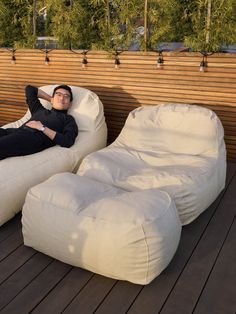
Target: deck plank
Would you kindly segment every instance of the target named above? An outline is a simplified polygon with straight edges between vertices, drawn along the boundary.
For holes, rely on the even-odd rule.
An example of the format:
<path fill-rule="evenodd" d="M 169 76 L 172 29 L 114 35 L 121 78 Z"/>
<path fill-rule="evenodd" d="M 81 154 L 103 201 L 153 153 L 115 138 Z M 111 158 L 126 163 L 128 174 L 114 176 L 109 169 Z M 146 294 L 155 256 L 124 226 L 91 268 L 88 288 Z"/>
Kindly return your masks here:
<path fill-rule="evenodd" d="M 0 226 L 0 242 L 4 241 L 4 240 L 17 230 L 21 228 L 20 222 L 19 224 L 21 218 L 21 214 L 19 214 L 13 219 L 12 219 L 6 223 L 4 225 Z"/>
<path fill-rule="evenodd" d="M 35 314 L 38 313 L 38 314 L 45 313 L 50 314 L 61 313 L 72 301 L 77 295 L 84 287 L 94 274 L 90 272 L 79 268 L 73 268 L 58 284 L 47 296 L 37 307 L 37 308 L 31 312 Z"/>
<path fill-rule="evenodd" d="M 148 285 L 143 288 L 139 295 L 130 308 L 128 312 L 130 314 L 143 314 L 143 309 L 148 307 L 148 313 L 158 313 L 171 292 L 171 291 L 189 260 L 194 251 L 194 249 L 198 242 L 200 238 L 202 233 L 206 227 L 211 215 L 218 203 L 216 202 L 204 213 L 196 220 L 190 226 L 186 226 L 183 228 L 179 246 L 175 255 L 171 262 L 165 270 L 153 281 Z"/>
<path fill-rule="evenodd" d="M 58 261 L 54 261 L 41 273 L 24 289 L 5 307 L 1 311 L 1 313 L 14 314 L 14 313 L 19 314 L 19 308 L 21 313 L 28 313 L 34 309 L 37 305 L 54 287 L 62 277 L 66 275 L 71 268 L 71 266 L 65 264 Z"/>
<path fill-rule="evenodd" d="M 94 313 L 99 306 L 116 283 L 116 281 L 110 278 L 105 277 L 97 275 L 94 275 L 84 288 L 71 303 L 66 309 L 63 313 L 70 314 L 80 313 L 87 314 Z"/>
<path fill-rule="evenodd" d="M 137 314 L 168 313 L 204 313 L 222 314 L 235 313 L 236 277 L 235 271 L 236 207 L 236 164 L 229 164 L 227 174 L 227 186 L 214 203 L 192 223 L 183 228 L 179 247 L 173 259 L 167 268 L 152 282 L 147 286 L 137 285 L 123 281 L 119 281 L 94 274 L 91 272 L 62 263 L 23 245 L 21 230 L 20 214 L 0 228 L 0 313 L 74 313 L 94 313 L 98 314 L 115 313 L 133 313 Z"/>
<path fill-rule="evenodd" d="M 21 228 L 20 228 L 17 230 L 3 241 L 0 244 L 0 261 L 2 261 L 4 259 L 20 246 L 21 246 L 23 242 L 23 238 L 21 230 Z"/>
<path fill-rule="evenodd" d="M 194 313 L 197 314 L 203 313 L 220 314 L 222 313 L 227 314 L 236 313 L 236 215 L 234 221 L 230 229 L 230 231 L 214 268 L 204 289 L 200 299 L 195 309 Z"/>
<path fill-rule="evenodd" d="M 225 240 L 236 213 L 236 199 L 232 197 L 235 193 L 236 187 L 236 175 L 235 175 L 232 182 L 229 187 L 213 218 L 211 220 L 199 243 L 195 249 L 188 263 L 177 282 L 161 312 L 162 314 L 181 313 L 192 313 L 200 295 L 202 290 L 215 263 L 222 246 Z"/>
<path fill-rule="evenodd" d="M 142 311 L 144 308 L 148 308 L 148 313 L 156 313 L 161 311 L 162 307 L 172 290 L 183 270 L 186 266 L 196 247 L 204 231 L 207 227 L 209 222 L 220 204 L 235 173 L 236 169 L 235 164 L 229 164 L 228 167 L 226 188 L 209 208 L 204 212 L 193 222 L 183 228 L 180 241 L 180 244 L 174 257 L 168 267 L 152 282 L 149 285 L 145 286 L 128 311 L 129 314 L 143 314 Z"/>
<path fill-rule="evenodd" d="M 39 273 L 41 273 L 44 269 L 46 267 L 52 262 L 52 258 L 40 253 L 36 253 L 16 271 L 6 280 L 0 285 L 0 311 L 4 307 L 20 293 L 33 279 L 37 277 Z M 3 273 L 5 273 L 5 271 L 0 267 Z M 26 255 L 25 251 L 24 253 L 25 257 Z M 8 264 L 11 264 L 10 260 Z"/>
<path fill-rule="evenodd" d="M 0 284 L 4 281 L 26 262 L 29 259 L 36 253 L 32 248 L 21 245 L 21 246 L 16 249 L 8 258 L 3 259 L 0 263 Z"/>
<path fill-rule="evenodd" d="M 126 313 L 129 308 L 133 302 L 134 300 L 142 289 L 142 286 L 123 281 L 118 281 L 101 305 L 95 313 L 98 314 L 110 314 L 112 308 L 112 314 L 117 314 Z"/>

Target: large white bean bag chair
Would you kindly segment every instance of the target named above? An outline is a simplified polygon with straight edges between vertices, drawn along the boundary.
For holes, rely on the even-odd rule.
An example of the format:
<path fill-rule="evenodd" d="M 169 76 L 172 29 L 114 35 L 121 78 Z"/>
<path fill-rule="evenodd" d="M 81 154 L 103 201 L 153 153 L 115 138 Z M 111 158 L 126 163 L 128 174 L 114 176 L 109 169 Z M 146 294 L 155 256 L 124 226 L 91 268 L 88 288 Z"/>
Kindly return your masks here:
<path fill-rule="evenodd" d="M 164 105 L 141 107 L 133 110 L 129 115 L 121 133 L 114 143 L 102 150 L 91 154 L 84 159 L 80 166 L 78 173 L 79 174 L 128 191 L 134 191 L 157 188 L 167 192 L 175 203 L 183 225 L 190 223 L 214 201 L 225 185 L 226 167 L 226 155 L 223 126 L 214 112 L 201 106 L 178 104 L 162 104 Z"/>
<path fill-rule="evenodd" d="M 154 189 L 148 189 L 144 191 L 128 192 L 88 178 L 69 173 L 55 175 L 43 183 L 31 188 L 27 194 L 26 201 L 24 205 L 22 218 L 24 243 L 40 251 L 64 262 L 87 269 L 102 275 L 139 284 L 147 284 L 155 278 L 170 262 L 177 248 L 181 232 L 181 225 L 175 205 L 167 193 Z"/>
<path fill-rule="evenodd" d="M 73 95 L 74 97 L 72 105 L 68 112 L 75 118 L 79 128 L 79 134 L 74 145 L 70 148 L 65 148 L 58 146 L 53 147 L 32 155 L 8 158 L 0 162 L 0 188 L 1 192 L 0 211 L 0 225 L 4 223 L 11 218 L 22 209 L 26 194 L 29 188 L 45 180 L 54 174 L 67 171 L 70 172 L 76 171 L 82 159 L 88 154 L 94 151 L 102 148 L 106 145 L 107 135 L 107 129 L 104 117 L 103 106 L 97 95 L 91 91 L 83 88 L 72 86 Z M 18 127 L 28 120 L 30 116 L 29 109 L 26 114 L 22 119 L 4 126 L 5 127 Z M 49 85 L 40 88 L 51 95 L 56 85 Z M 50 108 L 51 104 L 43 100 L 42 103 L 45 107 Z"/>

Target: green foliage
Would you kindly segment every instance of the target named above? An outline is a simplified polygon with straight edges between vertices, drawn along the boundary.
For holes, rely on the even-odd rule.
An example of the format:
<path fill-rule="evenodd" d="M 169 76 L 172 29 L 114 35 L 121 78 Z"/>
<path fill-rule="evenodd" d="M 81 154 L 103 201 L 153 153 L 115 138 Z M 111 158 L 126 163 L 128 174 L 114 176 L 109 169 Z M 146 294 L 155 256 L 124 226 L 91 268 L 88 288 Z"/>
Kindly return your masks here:
<path fill-rule="evenodd" d="M 176 12 L 179 12 L 180 10 L 179 4 L 177 0 L 157 0 L 155 1 L 151 1 L 148 9 L 149 13 L 149 48 L 153 49 L 157 48 L 157 44 L 163 41 L 175 41 L 176 37 L 175 32 L 175 28 L 174 19 Z"/>
<path fill-rule="evenodd" d="M 126 0 L 122 1 L 116 0 L 112 1 L 106 0 L 107 1 L 99 0 L 90 0 L 92 12 L 92 19 L 96 27 L 98 36 L 100 40 L 93 43 L 92 46 L 93 48 L 109 50 L 113 51 L 121 49 L 127 49 L 132 41 L 136 33 L 135 21 L 141 16 L 139 12 L 143 12 L 140 9 L 140 1 L 134 0 Z"/>
<path fill-rule="evenodd" d="M 192 32 L 193 27 L 191 19 L 191 12 L 196 6 L 196 1 L 182 0 L 178 0 L 175 11 L 172 15 L 171 19 L 172 31 L 171 37 L 173 41 L 182 42 L 184 41 L 185 36 L 191 35 L 193 31 Z"/>
<path fill-rule="evenodd" d="M 138 34 L 137 33 L 137 28 L 139 25 L 138 21 L 141 21 L 143 18 L 143 14 L 144 6 L 143 1 L 135 0 L 137 1 L 130 1 L 126 0 L 124 1 L 117 1 L 117 17 L 115 23 L 116 23 L 122 26 L 120 26 L 121 32 L 122 34 L 120 38 L 117 36 L 120 40 L 119 42 L 117 39 L 117 46 L 124 50 L 129 48 L 129 47 L 135 39 L 139 40 L 141 38 L 137 38 Z"/>
<path fill-rule="evenodd" d="M 194 6 L 192 6 L 191 11 L 192 30 L 193 30 L 192 34 L 185 37 L 185 41 L 186 45 L 190 46 L 193 50 L 205 52 L 219 51 L 222 45 L 228 45 L 236 42 L 236 18 L 235 0 L 198 0 Z M 209 15 L 208 8 L 209 3 L 211 6 L 211 10 Z"/>
<path fill-rule="evenodd" d="M 113 52 L 117 50 L 125 50 L 135 43 L 144 50 L 144 36 L 138 31 L 138 27 L 144 25 L 144 0 L 26 0 L 0 0 L 0 46 L 25 47 L 34 48 L 38 36 L 54 36 L 58 41 L 60 48 L 69 49 L 103 49 Z M 186 45 L 197 51 L 218 51 L 222 45 L 228 45 L 236 42 L 236 0 L 148 0 L 148 18 L 147 45 L 148 49 L 156 49 L 161 42 L 184 41 Z M 42 15 L 46 6 L 46 15 Z M 211 8 L 209 12 L 209 3 Z"/>
<path fill-rule="evenodd" d="M 73 38 L 80 37 L 79 28 L 81 27 L 80 20 L 76 21 L 76 15 L 81 15 L 81 7 L 76 4 L 72 7 L 67 1 L 55 0 L 47 0 L 47 6 L 48 14 L 50 18 L 50 21 L 47 26 L 49 33 L 58 38 L 60 46 L 68 50 L 73 42 Z"/>
<path fill-rule="evenodd" d="M 27 47 L 33 47 L 35 43 L 36 37 L 33 33 L 33 0 L 0 0 L 0 46 L 9 46 L 18 48 Z"/>

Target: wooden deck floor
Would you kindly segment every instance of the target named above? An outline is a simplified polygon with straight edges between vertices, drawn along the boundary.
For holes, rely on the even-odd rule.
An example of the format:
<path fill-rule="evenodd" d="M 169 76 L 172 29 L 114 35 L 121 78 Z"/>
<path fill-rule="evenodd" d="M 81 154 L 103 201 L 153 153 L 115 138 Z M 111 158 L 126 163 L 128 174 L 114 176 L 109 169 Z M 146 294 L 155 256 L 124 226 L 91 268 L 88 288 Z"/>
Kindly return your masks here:
<path fill-rule="evenodd" d="M 198 313 L 207 314 L 236 314 L 236 308 L 236 164 L 228 164 L 227 187 L 213 204 L 196 220 L 191 224 L 183 228 L 181 240 L 177 253 L 168 268 L 150 284 L 146 286 L 137 285 L 100 276 L 84 270 L 62 263 L 23 245 L 20 218 L 20 214 L 0 228 L 0 313 L 40 313 L 99 313 L 120 314 L 124 313 L 135 314 L 163 313 L 170 314 Z"/>

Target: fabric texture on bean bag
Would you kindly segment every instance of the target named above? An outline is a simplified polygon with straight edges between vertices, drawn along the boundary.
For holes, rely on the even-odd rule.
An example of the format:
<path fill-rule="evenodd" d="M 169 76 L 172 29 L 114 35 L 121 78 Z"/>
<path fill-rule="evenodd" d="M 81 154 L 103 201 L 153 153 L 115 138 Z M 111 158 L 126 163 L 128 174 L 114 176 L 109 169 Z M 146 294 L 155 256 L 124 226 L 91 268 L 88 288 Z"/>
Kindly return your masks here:
<path fill-rule="evenodd" d="M 91 91 L 80 87 L 72 86 L 74 99 L 68 113 L 74 117 L 79 127 L 79 134 L 73 146 L 69 148 L 55 146 L 38 153 L 26 156 L 14 157 L 5 159 L 0 162 L 0 187 L 1 191 L 0 214 L 0 226 L 22 209 L 27 191 L 32 186 L 44 181 L 52 175 L 61 172 L 76 172 L 81 161 L 86 155 L 94 151 L 102 148 L 106 146 L 107 134 L 107 129 L 104 116 L 103 106 L 97 95 Z M 30 118 L 29 109 L 26 114 L 19 120 L 4 126 L 5 128 L 10 127 L 19 127 Z M 41 89 L 51 95 L 56 85 L 41 86 Z M 51 104 L 43 100 L 42 104 L 50 110 Z"/>
<path fill-rule="evenodd" d="M 148 284 L 166 268 L 176 251 L 179 242 L 181 231 L 181 225 L 175 205 L 167 193 L 155 189 L 133 192 L 127 192 L 118 188 L 80 176 L 68 173 L 54 175 L 43 183 L 31 188 L 27 195 L 22 218 L 24 243 L 40 251 L 64 262 L 87 269 L 102 275 L 121 280 L 126 280 L 139 284 Z"/>
<path fill-rule="evenodd" d="M 109 146 L 86 157 L 81 164 L 77 173 L 128 191 L 133 191 L 157 188 L 167 192 L 175 203 L 183 225 L 190 223 L 200 215 L 216 198 L 225 185 L 226 167 L 226 153 L 224 139 L 224 132 L 221 122 L 214 112 L 201 106 L 178 104 L 165 104 L 157 106 L 149 106 L 137 108 L 130 113 L 124 126 L 118 138 Z"/>

